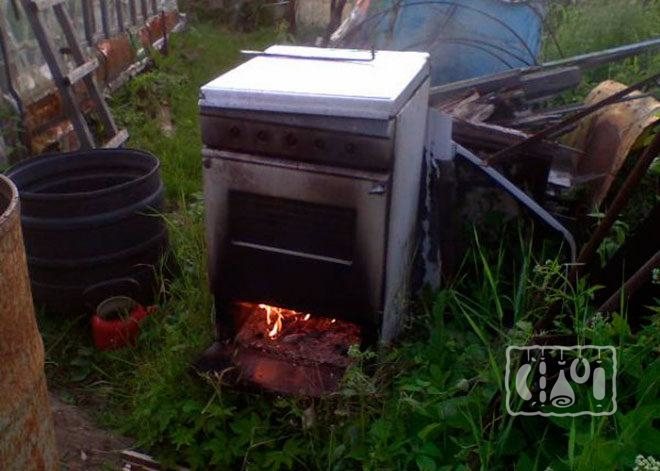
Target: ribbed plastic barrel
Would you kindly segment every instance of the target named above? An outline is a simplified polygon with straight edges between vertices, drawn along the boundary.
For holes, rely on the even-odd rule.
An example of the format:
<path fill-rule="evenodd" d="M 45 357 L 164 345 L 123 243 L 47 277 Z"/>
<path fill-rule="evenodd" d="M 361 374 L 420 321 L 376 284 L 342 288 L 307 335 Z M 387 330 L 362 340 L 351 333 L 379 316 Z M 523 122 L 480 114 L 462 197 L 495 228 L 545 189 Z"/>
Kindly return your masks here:
<path fill-rule="evenodd" d="M 83 312 L 109 296 L 127 295 L 143 303 L 150 302 L 155 289 L 160 260 L 167 246 L 167 232 L 164 220 L 158 213 L 162 211 L 164 191 L 158 158 L 148 153 L 130 149 L 97 149 L 89 151 L 38 156 L 24 161 L 10 169 L 6 174 L 18 187 L 22 208 L 22 224 L 35 303 L 58 313 Z"/>
<path fill-rule="evenodd" d="M 44 347 L 37 327 L 31 293 L 20 222 L 18 193 L 14 185 L 0 174 L 0 470 L 46 470 L 57 469 L 57 457 L 53 425 L 44 372 Z"/>

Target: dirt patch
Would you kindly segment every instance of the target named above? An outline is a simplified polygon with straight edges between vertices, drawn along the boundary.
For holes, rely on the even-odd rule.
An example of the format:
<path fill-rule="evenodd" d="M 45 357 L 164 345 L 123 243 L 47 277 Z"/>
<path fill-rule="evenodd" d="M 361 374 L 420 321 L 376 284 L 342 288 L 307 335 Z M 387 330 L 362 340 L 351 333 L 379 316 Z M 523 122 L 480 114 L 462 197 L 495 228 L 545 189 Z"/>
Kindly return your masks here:
<path fill-rule="evenodd" d="M 118 452 L 131 446 L 130 440 L 97 427 L 86 412 L 75 406 L 63 402 L 51 393 L 50 400 L 55 426 L 56 437 L 59 454 L 60 464 L 63 470 L 83 470 L 122 469 L 123 462 Z"/>

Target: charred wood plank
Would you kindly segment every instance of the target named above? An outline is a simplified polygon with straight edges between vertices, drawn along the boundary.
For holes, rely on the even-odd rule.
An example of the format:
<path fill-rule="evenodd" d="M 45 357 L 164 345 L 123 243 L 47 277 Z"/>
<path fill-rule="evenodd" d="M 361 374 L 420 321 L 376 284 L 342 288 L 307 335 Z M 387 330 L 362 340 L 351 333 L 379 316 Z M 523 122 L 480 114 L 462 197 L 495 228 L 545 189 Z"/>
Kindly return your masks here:
<path fill-rule="evenodd" d="M 530 100 L 549 97 L 575 87 L 580 84 L 582 77 L 581 69 L 575 66 L 551 70 L 543 70 L 523 75 L 521 82 L 521 87 L 526 98 Z"/>
<path fill-rule="evenodd" d="M 454 96 L 472 91 L 476 91 L 481 95 L 504 89 L 520 88 L 521 78 L 524 69 L 515 69 L 486 76 L 463 80 L 430 88 L 429 101 L 430 105 L 434 106 Z"/>
<path fill-rule="evenodd" d="M 460 143 L 469 147 L 477 147 L 492 151 L 497 151 L 503 148 L 519 144 L 529 138 L 528 134 L 517 130 L 491 124 L 472 122 L 454 118 L 453 123 L 453 138 Z M 565 145 L 542 139 L 525 151 L 548 161 L 555 159 L 574 162 L 584 154 L 580 151 Z"/>

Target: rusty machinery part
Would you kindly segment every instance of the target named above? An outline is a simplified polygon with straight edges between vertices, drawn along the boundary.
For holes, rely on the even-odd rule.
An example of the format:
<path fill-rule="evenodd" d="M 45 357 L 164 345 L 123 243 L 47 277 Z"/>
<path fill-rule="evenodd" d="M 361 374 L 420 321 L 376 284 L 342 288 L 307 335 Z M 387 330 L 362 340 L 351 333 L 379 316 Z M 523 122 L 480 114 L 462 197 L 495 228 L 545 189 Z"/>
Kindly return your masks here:
<path fill-rule="evenodd" d="M 0 359 L 0 396 L 0 459 L 3 469 L 38 470 L 55 470 L 58 465 L 53 425 L 44 372 L 44 348 L 37 327 L 30 289 L 26 259 L 21 232 L 18 195 L 16 188 L 8 179 L 0 174 Z"/>
<path fill-rule="evenodd" d="M 654 159 L 660 155 L 660 133 L 657 133 L 650 144 L 639 158 L 622 185 L 618 193 L 610 205 L 608 209 L 593 235 L 580 252 L 578 259 L 578 264 L 574 269 L 574 275 L 579 274 L 579 267 L 583 265 L 588 264 L 600 245 L 611 229 L 620 213 L 628 203 L 633 191 L 638 185 L 647 172 Z"/>
<path fill-rule="evenodd" d="M 624 296 L 628 297 L 632 295 L 652 278 L 652 272 L 660 267 L 660 251 L 657 252 L 625 282 L 623 286 L 614 293 L 599 307 L 598 311 L 603 313 L 613 311 L 617 309 L 621 300 Z"/>
<path fill-rule="evenodd" d="M 589 264 L 600 245 L 609 232 L 621 211 L 628 203 L 633 190 L 639 183 L 653 161 L 660 153 L 660 134 L 656 134 L 652 142 L 646 149 L 626 178 L 608 210 L 588 242 L 581 249 L 577 262 L 570 271 L 568 278 L 571 282 L 579 277 L 583 271 L 583 267 Z M 550 327 L 561 311 L 561 302 L 555 302 L 548 310 L 548 314 L 536 322 L 534 329 L 537 333 Z"/>
<path fill-rule="evenodd" d="M 144 303 L 149 303 L 154 293 L 160 260 L 167 248 L 167 229 L 163 218 L 157 214 L 163 208 L 164 192 L 158 159 L 149 153 L 127 149 L 117 150 L 105 149 L 86 152 L 46 155 L 28 159 L 9 169 L 7 174 L 15 183 L 19 190 L 23 207 L 22 223 L 35 301 L 61 313 L 80 312 L 96 305 L 100 299 L 113 295 L 129 295 Z"/>
<path fill-rule="evenodd" d="M 626 101 L 608 106 L 594 113 L 580 122 L 575 130 L 565 137 L 565 142 L 572 147 L 581 150 L 586 155 L 578 160 L 576 172 L 578 178 L 589 175 L 601 175 L 603 176 L 590 183 L 589 199 L 587 203 L 589 208 L 598 207 L 603 203 L 611 186 L 629 154 L 643 134 L 659 120 L 660 102 L 651 96 L 645 96 L 637 91 L 633 91 Z M 585 106 L 591 106 L 606 97 L 626 89 L 625 85 L 609 80 L 600 84 L 590 92 L 585 101 Z"/>
<path fill-rule="evenodd" d="M 660 202 L 655 205 L 642 220 L 635 224 L 631 232 L 627 234 L 624 242 L 602 267 L 599 263 L 591 263 L 589 273 L 591 282 L 595 285 L 600 285 L 605 287 L 594 295 L 595 305 L 602 304 L 622 285 L 622 281 L 632 278 L 641 267 L 652 258 L 657 251 L 657 242 L 660 238 Z M 660 299 L 660 284 L 654 283 L 652 277 L 646 279 L 646 283 L 639 286 L 637 290 L 625 290 L 628 312 L 638 312 L 654 298 Z M 598 258 L 594 258 L 594 262 L 601 260 Z M 607 310 L 600 310 L 601 313 Z"/>

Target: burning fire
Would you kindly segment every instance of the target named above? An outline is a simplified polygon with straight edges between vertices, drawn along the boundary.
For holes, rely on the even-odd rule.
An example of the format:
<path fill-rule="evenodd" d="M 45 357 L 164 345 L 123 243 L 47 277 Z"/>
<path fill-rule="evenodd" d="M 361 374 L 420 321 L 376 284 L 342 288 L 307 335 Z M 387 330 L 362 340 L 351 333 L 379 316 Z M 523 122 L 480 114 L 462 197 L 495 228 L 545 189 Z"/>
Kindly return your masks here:
<path fill-rule="evenodd" d="M 307 313 L 303 313 L 292 310 L 265 304 L 259 304 L 258 307 L 266 311 L 266 318 L 267 336 L 271 339 L 275 339 L 282 330 L 283 328 L 283 322 L 285 318 L 303 316 L 301 321 L 307 321 L 311 318 L 311 314 Z"/>

